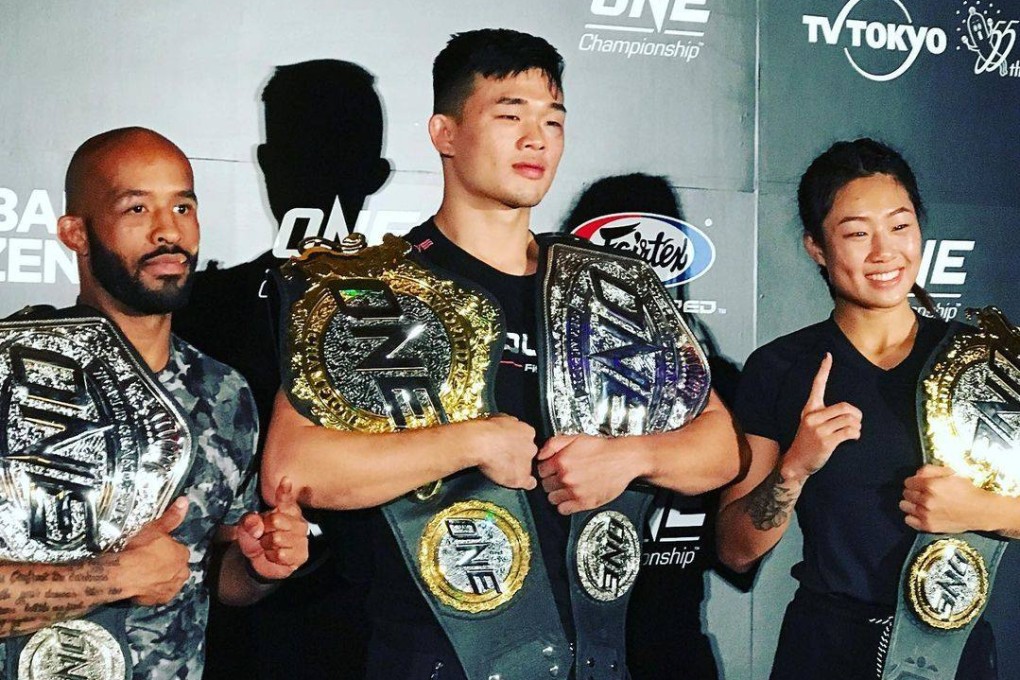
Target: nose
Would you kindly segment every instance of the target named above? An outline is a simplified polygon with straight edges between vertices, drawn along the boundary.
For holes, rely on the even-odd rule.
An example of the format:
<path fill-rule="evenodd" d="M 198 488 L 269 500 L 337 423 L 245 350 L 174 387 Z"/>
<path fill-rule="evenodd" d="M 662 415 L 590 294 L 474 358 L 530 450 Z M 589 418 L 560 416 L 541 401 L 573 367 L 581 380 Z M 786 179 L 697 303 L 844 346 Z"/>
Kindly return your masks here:
<path fill-rule="evenodd" d="M 534 150 L 542 150 L 546 147 L 545 129 L 539 120 L 533 120 L 526 124 L 525 129 L 520 139 L 519 144 L 522 148 Z"/>
<path fill-rule="evenodd" d="M 892 241 L 888 234 L 881 230 L 877 230 L 872 236 L 870 245 L 869 260 L 877 262 L 883 262 L 892 258 Z"/>
<path fill-rule="evenodd" d="M 153 222 L 151 237 L 154 242 L 158 244 L 176 244 L 180 241 L 182 233 L 178 221 L 178 216 L 173 209 L 161 209 L 156 212 Z"/>

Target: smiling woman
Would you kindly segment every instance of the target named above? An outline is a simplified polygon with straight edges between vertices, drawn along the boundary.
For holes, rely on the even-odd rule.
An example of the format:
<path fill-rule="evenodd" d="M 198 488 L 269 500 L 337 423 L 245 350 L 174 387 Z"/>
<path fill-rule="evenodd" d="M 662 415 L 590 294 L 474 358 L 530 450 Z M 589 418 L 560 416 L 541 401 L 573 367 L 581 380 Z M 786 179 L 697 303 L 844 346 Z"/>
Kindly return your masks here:
<path fill-rule="evenodd" d="M 948 329 L 938 318 L 915 314 L 908 301 L 912 290 L 923 302 L 925 295 L 915 284 L 922 258 L 921 220 L 924 209 L 912 170 L 897 152 L 871 139 L 837 143 L 813 162 L 801 179 L 798 196 L 805 250 L 819 266 L 835 302 L 831 318 L 782 337 L 753 352 L 745 366 L 734 410 L 745 431 L 753 459 L 747 478 L 724 492 L 718 523 L 718 551 L 723 563 L 744 572 L 782 539 L 795 506 L 804 539 L 803 559 L 792 571 L 801 584 L 785 615 L 771 678 L 775 680 L 830 677 L 860 679 L 880 677 L 897 600 L 899 575 L 917 530 L 949 532 L 959 528 L 921 526 L 912 495 L 948 479 L 942 470 L 923 466 L 915 410 L 916 383 L 926 360 Z M 981 624 L 972 637 L 958 678 L 995 678 L 993 645 L 987 625 Z"/>

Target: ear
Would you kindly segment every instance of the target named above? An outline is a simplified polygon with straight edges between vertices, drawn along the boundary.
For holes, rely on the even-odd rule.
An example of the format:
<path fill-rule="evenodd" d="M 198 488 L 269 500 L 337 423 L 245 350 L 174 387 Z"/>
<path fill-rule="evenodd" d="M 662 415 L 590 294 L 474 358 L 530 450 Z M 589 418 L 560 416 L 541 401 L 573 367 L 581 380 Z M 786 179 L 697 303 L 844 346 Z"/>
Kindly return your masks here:
<path fill-rule="evenodd" d="M 808 254 L 819 266 L 826 267 L 826 262 L 824 250 L 815 240 L 810 234 L 806 233 L 803 236 L 803 244 L 805 249 Z"/>
<path fill-rule="evenodd" d="M 433 145 L 442 157 L 450 157 L 454 156 L 454 141 L 457 130 L 457 123 L 452 117 L 444 114 L 435 114 L 430 117 L 428 124 L 429 134 Z"/>
<path fill-rule="evenodd" d="M 62 244 L 75 253 L 80 257 L 85 257 L 89 255 L 88 241 L 84 219 L 78 216 L 68 215 L 62 215 L 57 222 L 57 235 Z"/>

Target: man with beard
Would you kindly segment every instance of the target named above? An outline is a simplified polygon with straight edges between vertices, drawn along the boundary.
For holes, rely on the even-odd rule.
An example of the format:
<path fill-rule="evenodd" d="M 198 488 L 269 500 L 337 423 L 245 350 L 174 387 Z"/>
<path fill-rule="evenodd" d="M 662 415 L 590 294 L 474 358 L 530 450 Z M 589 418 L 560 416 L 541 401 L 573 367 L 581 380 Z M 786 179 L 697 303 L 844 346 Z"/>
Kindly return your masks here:
<path fill-rule="evenodd" d="M 122 632 L 132 655 L 128 662 L 135 678 L 200 678 L 204 659 L 204 634 L 209 602 L 206 575 L 222 601 L 238 605 L 254 602 L 270 591 L 274 582 L 291 574 L 307 557 L 306 525 L 286 479 L 278 485 L 275 508 L 261 514 L 244 512 L 254 505 L 252 485 L 243 486 L 257 436 L 255 408 L 248 386 L 236 371 L 209 358 L 171 334 L 171 313 L 185 305 L 198 252 L 199 228 L 191 165 L 181 150 L 161 135 L 139 127 L 107 131 L 88 140 L 75 152 L 66 175 L 67 214 L 58 219 L 58 237 L 77 257 L 81 288 L 77 309 L 58 311 L 31 310 L 21 318 L 104 315 L 116 325 L 188 419 L 195 448 L 195 458 L 177 499 L 162 516 L 145 526 L 122 551 L 68 565 L 0 563 L 0 670 L 6 666 L 4 677 L 16 677 L 18 639 L 58 621 L 74 620 L 103 607 L 127 607 Z M 60 588 L 38 587 L 59 582 Z M 88 666 L 74 670 L 88 675 Z"/>

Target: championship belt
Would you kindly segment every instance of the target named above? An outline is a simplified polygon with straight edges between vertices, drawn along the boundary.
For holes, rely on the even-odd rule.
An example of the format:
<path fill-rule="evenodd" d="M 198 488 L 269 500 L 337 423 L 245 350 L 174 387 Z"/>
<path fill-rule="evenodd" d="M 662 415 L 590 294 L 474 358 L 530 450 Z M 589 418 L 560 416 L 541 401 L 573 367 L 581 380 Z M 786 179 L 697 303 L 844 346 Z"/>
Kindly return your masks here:
<path fill-rule="evenodd" d="M 539 284 L 541 383 L 547 420 L 553 434 L 582 434 L 611 437 L 663 432 L 678 429 L 697 416 L 709 400 L 710 376 L 706 357 L 655 272 L 642 260 L 613 250 L 598 248 L 575 237 L 541 236 Z M 572 515 L 567 560 L 571 577 L 571 600 L 577 635 L 577 676 L 595 680 L 625 678 L 625 613 L 641 559 L 640 527 L 652 499 L 649 493 L 629 490 L 602 508 Z"/>
<path fill-rule="evenodd" d="M 106 551 L 121 549 L 144 525 L 162 514 L 185 478 L 193 461 L 192 439 L 186 418 L 113 324 L 106 318 L 77 316 L 72 318 L 0 321 L 0 560 L 8 562 L 63 563 L 87 559 Z M 130 662 L 123 630 L 124 608 L 100 607 L 83 620 L 60 622 L 27 636 L 7 640 L 8 677 L 31 680 L 65 677 L 72 671 L 91 679 L 113 680 L 130 676 Z"/>
<path fill-rule="evenodd" d="M 365 432 L 390 432 L 481 418 L 495 411 L 491 385 L 505 343 L 501 310 L 486 292 L 411 258 L 411 244 L 388 234 L 380 246 L 366 247 L 362 235 L 353 234 L 336 247 L 324 241 L 310 246 L 280 269 L 278 281 L 283 293 L 283 324 L 287 326 L 283 383 L 296 410 L 326 428 Z M 536 539 L 536 528 L 524 493 L 495 485 L 476 470 L 469 469 L 389 502 L 382 508 L 411 574 L 453 646 L 468 678 L 498 678 L 512 668 L 512 677 L 550 677 L 569 669 L 570 655 Z"/>
<path fill-rule="evenodd" d="M 1020 497 L 1020 330 L 1012 326 L 997 308 L 989 307 L 976 312 L 979 328 L 961 326 L 950 332 L 929 361 L 918 391 L 918 419 L 925 463 L 948 466 L 980 487 L 1004 496 Z M 882 678 L 888 680 L 947 679 L 954 679 L 965 642 L 990 597 L 997 567 L 1008 542 L 998 536 L 970 532 L 952 535 L 919 533 L 901 572 L 898 605 Z"/>

